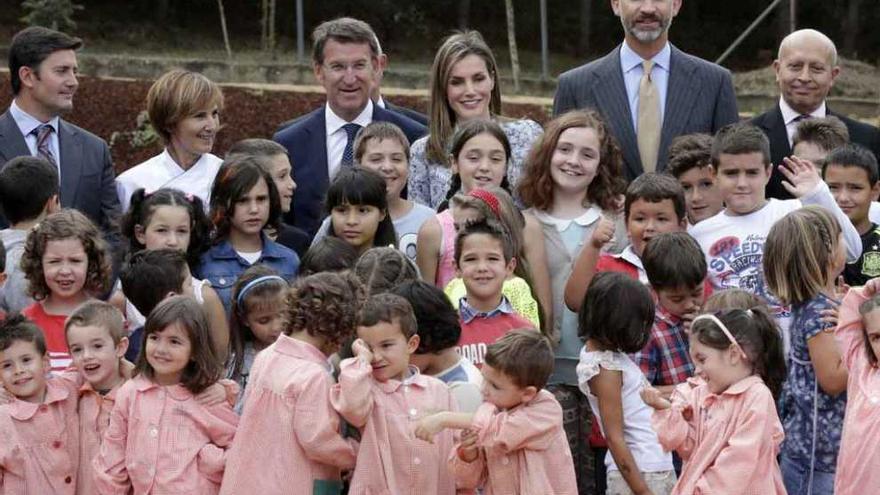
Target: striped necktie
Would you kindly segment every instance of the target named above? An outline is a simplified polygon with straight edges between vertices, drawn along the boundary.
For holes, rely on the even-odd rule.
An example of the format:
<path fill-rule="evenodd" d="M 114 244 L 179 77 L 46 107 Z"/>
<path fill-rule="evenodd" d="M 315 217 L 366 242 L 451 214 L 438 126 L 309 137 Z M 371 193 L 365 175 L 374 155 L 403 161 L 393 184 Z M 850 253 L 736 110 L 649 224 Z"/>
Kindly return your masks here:
<path fill-rule="evenodd" d="M 54 166 L 57 167 L 57 162 L 50 146 L 50 137 L 54 130 L 52 126 L 48 124 L 44 124 L 31 131 L 32 135 L 36 136 L 37 142 L 37 156 L 46 160 Z"/>

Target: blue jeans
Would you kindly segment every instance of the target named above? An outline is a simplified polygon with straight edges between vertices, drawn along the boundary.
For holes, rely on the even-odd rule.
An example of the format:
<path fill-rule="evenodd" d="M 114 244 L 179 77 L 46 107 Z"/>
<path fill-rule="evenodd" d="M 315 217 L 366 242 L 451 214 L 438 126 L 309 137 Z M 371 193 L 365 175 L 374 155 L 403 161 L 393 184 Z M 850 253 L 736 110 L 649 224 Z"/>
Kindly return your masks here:
<path fill-rule="evenodd" d="M 786 491 L 791 495 L 833 495 L 834 491 L 834 481 L 835 473 L 814 470 L 812 476 L 812 484 L 810 484 L 810 464 L 809 460 L 797 460 L 784 456 L 780 456 L 780 467 Z"/>

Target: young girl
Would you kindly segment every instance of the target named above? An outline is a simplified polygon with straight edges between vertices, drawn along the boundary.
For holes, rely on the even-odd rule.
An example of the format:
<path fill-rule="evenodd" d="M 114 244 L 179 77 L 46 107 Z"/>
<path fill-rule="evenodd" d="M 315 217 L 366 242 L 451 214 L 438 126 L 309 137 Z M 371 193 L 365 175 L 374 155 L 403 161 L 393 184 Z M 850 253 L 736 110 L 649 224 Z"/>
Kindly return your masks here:
<path fill-rule="evenodd" d="M 665 450 L 676 450 L 685 462 L 681 477 L 673 490 L 673 494 L 743 493 L 786 494 L 777 460 L 779 447 L 784 435 L 776 410 L 774 398 L 779 392 L 784 376 L 782 343 L 774 320 L 763 309 L 755 308 L 750 310 L 725 310 L 716 315 L 704 314 L 694 319 L 690 332 L 690 351 L 701 383 L 695 387 L 690 384 L 680 384 L 673 393 L 671 403 L 656 389 L 647 386 L 641 393 L 644 402 L 654 408 L 653 425 Z M 808 493 L 799 490 L 787 493 Z"/>
<path fill-rule="evenodd" d="M 202 255 L 208 247 L 211 224 L 204 212 L 203 203 L 198 196 L 186 194 L 176 189 L 162 188 L 147 194 L 144 189 L 138 189 L 131 197 L 131 206 L 121 220 L 121 233 L 129 240 L 128 257 L 144 249 L 151 250 L 167 248 L 184 252 L 191 271 L 198 266 Z M 207 281 L 192 277 L 193 298 L 203 306 L 208 317 L 212 346 L 219 357 L 224 358 L 228 350 L 229 338 L 229 329 L 225 311 L 217 293 Z M 119 286 L 110 301 L 124 312 L 129 329 L 142 327 L 146 319 L 125 296 Z"/>
<path fill-rule="evenodd" d="M 308 250 L 302 260 L 300 271 L 300 276 L 306 276 L 327 271 L 339 272 L 351 269 L 358 260 L 359 254 L 351 245 L 339 238 L 335 237 L 325 237 L 320 240 L 316 241 Z"/>
<path fill-rule="evenodd" d="M 47 217 L 28 233 L 20 265 L 29 284 L 29 295 L 37 301 L 21 312 L 43 330 L 53 370 L 62 370 L 70 364 L 71 360 L 65 339 L 64 328 L 65 319 L 79 305 L 92 297 L 106 293 L 110 287 L 111 267 L 111 256 L 100 232 L 93 222 L 77 210 L 64 209 Z"/>
<path fill-rule="evenodd" d="M 339 416 L 330 406 L 329 395 L 333 380 L 327 358 L 354 334 L 357 312 L 363 299 L 363 289 L 353 276 L 333 273 L 321 273 L 296 280 L 289 292 L 286 304 L 288 324 L 284 332 L 276 341 L 257 356 L 251 369 L 251 379 L 238 432 L 230 450 L 221 493 L 233 495 L 242 493 L 244 488 L 250 493 L 332 494 L 341 492 L 340 471 L 354 468 L 356 453 L 352 445 L 339 435 Z"/>
<path fill-rule="evenodd" d="M 638 395 L 647 382 L 641 370 L 628 355 L 642 349 L 648 340 L 654 319 L 654 306 L 651 294 L 646 286 L 618 272 L 602 272 L 593 279 L 587 291 L 579 317 L 579 335 L 586 341 L 576 370 L 580 388 L 589 400 L 593 414 L 598 420 L 608 446 L 605 462 L 607 470 L 607 493 L 614 494 L 651 493 L 655 495 L 669 495 L 676 480 L 671 455 L 663 450 L 651 425 L 651 411 Z"/>
<path fill-rule="evenodd" d="M 359 278 L 370 295 L 379 293 L 388 292 L 403 283 L 419 279 L 417 269 L 402 252 L 393 247 L 375 247 L 365 252 L 357 261 L 352 270 L 353 274 Z"/>
<path fill-rule="evenodd" d="M 203 406 L 193 397 L 218 381 L 222 374 L 222 367 L 211 347 L 204 312 L 194 300 L 186 296 L 172 296 L 159 304 L 147 318 L 144 335 L 144 348 L 136 365 L 135 376 L 118 390 L 114 409 L 98 455 L 94 462 L 96 484 L 100 494 L 127 493 L 130 489 L 135 494 L 166 493 L 217 494 L 223 474 L 227 449 L 232 442 L 238 419 L 229 404 Z"/>
<path fill-rule="evenodd" d="M 287 282 L 272 269 L 262 265 L 256 265 L 247 269 L 236 282 L 232 293 L 231 322 L 231 358 L 227 368 L 227 376 L 237 382 L 240 387 L 240 394 L 235 407 L 236 412 L 240 414 L 244 395 L 248 382 L 251 367 L 257 354 L 275 341 L 282 332 L 285 324 L 284 310 L 286 293 L 289 287 Z"/>
<path fill-rule="evenodd" d="M 849 370 L 848 399 L 838 460 L 834 491 L 838 495 L 854 495 L 864 493 L 866 487 L 880 486 L 880 472 L 876 469 L 880 462 L 880 451 L 875 447 L 880 436 L 880 409 L 877 405 L 880 394 L 880 324 L 880 278 L 867 281 L 863 289 L 853 289 L 845 297 L 840 309 L 840 322 L 836 330 L 836 337 L 841 349 L 844 363 Z"/>
<path fill-rule="evenodd" d="M 226 162 L 218 173 L 211 194 L 211 211 L 210 216 L 215 228 L 212 247 L 202 256 L 200 265 L 194 274 L 199 278 L 209 280 L 222 302 L 227 314 L 230 312 L 232 287 L 240 275 L 251 265 L 264 264 L 270 267 L 286 280 L 292 280 L 298 273 L 299 259 L 295 252 L 269 239 L 263 231 L 267 224 L 277 229 L 281 210 L 279 196 L 272 178 L 253 157 L 245 156 Z"/>
<path fill-rule="evenodd" d="M 377 173 L 364 168 L 354 167 L 338 173 L 327 191 L 326 208 L 330 217 L 330 225 L 327 235 L 342 239 L 353 247 L 361 254 L 373 246 L 397 246 L 397 237 L 393 223 L 388 213 L 388 203 L 385 180 Z"/>
<path fill-rule="evenodd" d="M 519 189 L 519 195 L 542 227 L 553 298 L 553 334 L 559 336 L 559 344 L 555 349 L 556 365 L 548 386 L 565 409 L 566 429 L 578 471 L 579 484 L 585 492 L 587 447 L 584 417 L 589 414 L 589 406 L 577 389 L 576 369 L 581 342 L 577 332 L 577 315 L 564 306 L 564 290 L 574 262 L 602 219 L 618 217 L 617 210 L 618 199 L 626 186 L 621 179 L 622 157 L 603 119 L 595 111 L 573 111 L 556 118 L 547 125 L 545 132 L 532 148 Z M 614 237 L 622 242 L 626 239 L 623 222 L 618 222 L 619 230 Z"/>
<path fill-rule="evenodd" d="M 839 302 L 836 298 L 835 281 L 845 266 L 846 248 L 839 224 L 827 210 L 815 205 L 793 211 L 775 223 L 769 232 L 764 249 L 763 264 L 766 282 L 771 292 L 785 305 L 792 305 L 788 375 L 780 402 L 780 415 L 786 432 L 780 462 L 786 489 L 791 493 L 832 494 L 846 401 L 847 372 L 832 333 L 834 325 L 826 322 L 823 313 L 836 307 Z"/>

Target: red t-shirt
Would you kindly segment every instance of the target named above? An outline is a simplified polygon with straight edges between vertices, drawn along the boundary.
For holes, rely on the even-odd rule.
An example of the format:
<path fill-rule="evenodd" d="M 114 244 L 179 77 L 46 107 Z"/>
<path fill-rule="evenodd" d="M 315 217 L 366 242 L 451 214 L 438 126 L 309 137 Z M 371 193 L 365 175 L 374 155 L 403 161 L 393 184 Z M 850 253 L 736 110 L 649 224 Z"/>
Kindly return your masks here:
<path fill-rule="evenodd" d="M 62 371 L 70 366 L 72 360 L 67 345 L 64 330 L 64 324 L 68 315 L 54 315 L 46 313 L 40 302 L 35 302 L 21 311 L 23 315 L 32 321 L 43 330 L 50 359 L 52 371 Z"/>
<path fill-rule="evenodd" d="M 461 336 L 456 350 L 462 356 L 468 359 L 478 368 L 482 366 L 488 345 L 494 342 L 510 330 L 526 328 L 534 328 L 533 323 L 516 313 L 500 313 L 490 317 L 476 317 L 467 323 L 461 321 Z"/>

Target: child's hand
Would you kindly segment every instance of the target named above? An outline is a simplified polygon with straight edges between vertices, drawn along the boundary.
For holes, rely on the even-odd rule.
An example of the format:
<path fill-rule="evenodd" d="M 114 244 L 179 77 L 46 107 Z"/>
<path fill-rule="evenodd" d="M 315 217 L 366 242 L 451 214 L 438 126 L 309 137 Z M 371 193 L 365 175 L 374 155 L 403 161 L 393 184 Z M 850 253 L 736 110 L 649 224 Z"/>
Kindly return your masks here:
<path fill-rule="evenodd" d="M 414 432 L 417 438 L 432 444 L 434 437 L 444 429 L 443 416 L 442 412 L 425 416 L 420 419 L 416 425 Z"/>
<path fill-rule="evenodd" d="M 671 402 L 663 397 L 661 392 L 652 386 L 645 386 L 640 393 L 642 400 L 648 405 L 657 410 L 664 410 L 671 407 Z"/>
<path fill-rule="evenodd" d="M 232 380 L 222 379 L 207 388 L 199 394 L 195 396 L 196 401 L 203 406 L 215 406 L 227 402 L 232 406 L 234 406 L 238 393 L 238 384 Z"/>
<path fill-rule="evenodd" d="M 600 250 L 603 246 L 612 241 L 615 230 L 615 223 L 611 220 L 604 216 L 598 221 L 598 223 L 590 238 L 590 242 L 593 247 Z"/>
<path fill-rule="evenodd" d="M 2 387 L 0 387 L 0 405 L 5 405 L 14 402 L 15 396 Z"/>
<path fill-rule="evenodd" d="M 465 430 L 462 435 L 460 443 L 457 452 L 459 459 L 467 463 L 474 462 L 478 456 L 478 449 L 476 444 L 477 440 L 477 432 L 473 430 Z"/>
<path fill-rule="evenodd" d="M 786 190 L 796 198 L 800 198 L 814 190 L 821 180 L 820 176 L 812 162 L 797 157 L 793 155 L 783 159 L 783 164 L 777 167 L 787 180 L 782 181 L 782 184 Z"/>
<path fill-rule="evenodd" d="M 368 362 L 372 361 L 372 354 L 368 346 L 362 339 L 358 338 L 352 344 L 352 352 L 355 357 L 362 357 Z"/>
<path fill-rule="evenodd" d="M 863 295 L 869 298 L 880 292 L 880 276 L 869 280 L 866 282 L 862 290 Z"/>
<path fill-rule="evenodd" d="M 689 335 L 691 326 L 693 321 L 698 315 L 698 310 L 693 310 L 695 311 L 688 312 L 681 315 L 682 322 L 684 331 L 686 335 Z"/>

